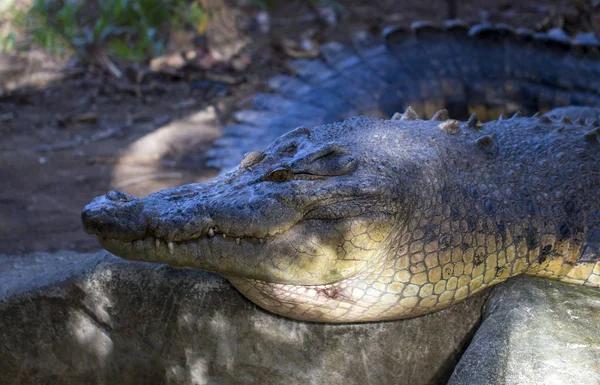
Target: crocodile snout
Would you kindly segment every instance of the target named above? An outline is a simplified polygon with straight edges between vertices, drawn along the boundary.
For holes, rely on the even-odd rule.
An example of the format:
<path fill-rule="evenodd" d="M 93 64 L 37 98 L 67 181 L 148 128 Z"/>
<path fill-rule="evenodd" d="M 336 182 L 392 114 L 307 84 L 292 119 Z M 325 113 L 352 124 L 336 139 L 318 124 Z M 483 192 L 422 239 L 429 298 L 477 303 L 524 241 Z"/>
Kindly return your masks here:
<path fill-rule="evenodd" d="M 142 238 L 146 234 L 147 228 L 147 222 L 143 210 L 143 204 L 141 200 L 125 193 L 114 191 L 109 191 L 106 195 L 97 197 L 85 207 L 81 214 L 82 222 L 86 232 L 97 235 L 103 238 L 114 239 L 118 239 L 124 241 L 132 241 Z"/>

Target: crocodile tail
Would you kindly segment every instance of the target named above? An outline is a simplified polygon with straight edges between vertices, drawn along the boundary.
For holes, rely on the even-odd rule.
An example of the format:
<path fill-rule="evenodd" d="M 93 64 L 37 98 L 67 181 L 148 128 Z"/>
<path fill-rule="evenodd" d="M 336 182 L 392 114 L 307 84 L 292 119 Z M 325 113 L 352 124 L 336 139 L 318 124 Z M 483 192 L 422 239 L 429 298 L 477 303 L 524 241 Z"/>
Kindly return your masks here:
<path fill-rule="evenodd" d="M 321 57 L 317 59 L 302 59 L 291 61 L 288 66 L 295 75 L 277 75 L 267 82 L 271 92 L 255 95 L 251 109 L 236 112 L 233 116 L 237 123 L 223 129 L 223 137 L 216 140 L 209 154 L 208 166 L 227 169 L 236 166 L 246 152 L 262 149 L 278 136 L 298 126 L 312 126 L 340 120 L 354 115 L 366 115 L 387 118 L 411 105 L 421 116 L 431 117 L 438 109 L 447 108 L 451 117 L 464 119 L 475 112 L 481 120 L 495 119 L 502 113 L 512 113 L 519 110 L 527 114 L 567 105 L 600 106 L 600 41 L 590 34 L 582 34 L 571 40 L 562 30 L 553 30 L 543 34 L 524 29 L 514 29 L 506 25 L 480 24 L 470 27 L 458 21 L 448 21 L 441 26 L 426 22 L 415 22 L 408 28 L 387 27 L 379 37 L 363 32 L 356 33 L 350 46 L 333 41 L 321 46 Z"/>
<path fill-rule="evenodd" d="M 514 29 L 506 25 L 479 24 L 469 28 L 457 22 L 448 22 L 443 26 L 435 26 L 429 23 L 418 22 L 413 24 L 410 29 L 392 28 L 384 32 L 388 48 L 403 65 L 412 78 L 413 84 L 409 89 L 400 82 L 399 87 L 404 99 L 403 103 L 411 105 L 428 116 L 440 106 L 448 108 L 452 117 L 462 118 L 476 112 L 481 120 L 495 119 L 502 113 L 513 113 L 519 110 L 528 115 L 540 111 L 544 112 L 558 106 L 600 105 L 600 43 L 593 35 L 583 34 L 572 41 L 564 31 L 556 29 L 543 34 L 524 29 Z"/>

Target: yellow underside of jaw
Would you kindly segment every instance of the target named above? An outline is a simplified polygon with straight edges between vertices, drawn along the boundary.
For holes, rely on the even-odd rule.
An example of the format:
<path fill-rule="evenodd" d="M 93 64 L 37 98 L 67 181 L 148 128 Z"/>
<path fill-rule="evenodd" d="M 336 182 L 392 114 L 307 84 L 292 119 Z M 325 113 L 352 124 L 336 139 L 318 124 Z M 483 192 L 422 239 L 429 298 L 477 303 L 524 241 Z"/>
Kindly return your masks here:
<path fill-rule="evenodd" d="M 424 234 L 416 223 L 408 225 L 408 231 L 398 241 L 397 254 L 377 261 L 375 254 L 369 256 L 374 262 L 356 276 L 326 285 L 286 285 L 240 278 L 229 278 L 234 286 L 253 302 L 269 311 L 291 318 L 308 321 L 340 323 L 345 322 L 362 322 L 409 318 L 429 313 L 449 307 L 491 286 L 502 282 L 511 277 L 522 274 L 544 277 L 581 285 L 600 287 L 600 261 L 587 263 L 577 262 L 581 252 L 581 244 L 565 241 L 559 241 L 553 236 L 543 236 L 540 248 L 529 250 L 524 240 L 516 244 L 512 242 L 510 231 L 502 237 L 498 235 L 478 235 L 454 233 L 450 236 L 429 241 L 425 240 Z M 461 228 L 460 223 L 439 223 L 450 233 L 454 227 Z M 545 258 L 539 257 L 545 248 L 554 250 L 554 254 Z"/>
<path fill-rule="evenodd" d="M 459 277 L 455 276 L 435 282 L 417 283 L 419 279 L 404 283 L 395 280 L 393 276 L 383 275 L 380 280 L 369 284 L 354 279 L 333 284 L 305 286 L 278 284 L 242 279 L 230 279 L 235 287 L 250 300 L 266 310 L 291 318 L 308 321 L 337 323 L 378 321 L 409 318 L 441 310 L 459 302 L 489 287 L 505 280 L 500 278 L 490 278 L 492 274 L 481 275 L 474 277 L 463 274 Z M 567 275 L 558 280 L 565 282 L 589 286 L 600 287 L 600 262 L 593 264 L 575 264 Z M 545 276 L 547 274 L 525 273 L 529 275 Z M 523 264 L 516 263 L 517 269 Z M 584 280 L 584 274 L 589 274 Z"/>

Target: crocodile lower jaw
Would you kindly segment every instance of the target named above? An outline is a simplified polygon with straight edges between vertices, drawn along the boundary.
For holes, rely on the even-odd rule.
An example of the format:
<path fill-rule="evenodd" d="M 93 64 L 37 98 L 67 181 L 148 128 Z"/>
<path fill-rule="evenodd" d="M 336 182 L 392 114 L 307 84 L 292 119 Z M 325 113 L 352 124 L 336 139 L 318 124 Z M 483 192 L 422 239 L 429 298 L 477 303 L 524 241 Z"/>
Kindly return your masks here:
<path fill-rule="evenodd" d="M 212 236 L 198 237 L 183 241 L 169 241 L 159 238 L 149 237 L 133 241 L 127 241 L 97 236 L 98 241 L 104 248 L 112 253 L 127 259 L 146 261 L 151 262 L 166 263 L 178 267 L 186 267 L 195 268 L 194 263 L 200 256 L 201 243 L 226 242 L 241 247 L 252 245 L 264 245 L 268 242 L 268 238 L 236 237 L 231 237 L 224 234 L 216 234 Z"/>

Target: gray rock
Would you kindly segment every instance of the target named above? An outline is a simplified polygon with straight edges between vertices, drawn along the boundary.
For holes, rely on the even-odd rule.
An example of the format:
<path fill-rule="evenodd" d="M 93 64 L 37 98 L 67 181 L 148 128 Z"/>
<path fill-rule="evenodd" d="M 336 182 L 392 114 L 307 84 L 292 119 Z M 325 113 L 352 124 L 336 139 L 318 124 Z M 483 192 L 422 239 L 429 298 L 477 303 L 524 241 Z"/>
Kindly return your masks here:
<path fill-rule="evenodd" d="M 197 271 L 173 269 L 167 266 L 124 261 L 107 253 L 83 254 L 62 252 L 54 254 L 39 253 L 18 260 L 5 255 L 0 260 L 0 384 L 345 384 L 438 384 L 446 381 L 479 321 L 483 304 L 488 294 L 483 293 L 445 311 L 415 319 L 393 322 L 339 325 L 307 323 L 282 318 L 263 311 L 245 299 L 221 277 Z"/>
<path fill-rule="evenodd" d="M 456 367 L 449 384 L 458 385 L 517 384 L 521 385 L 550 384 L 600 384 L 600 290 L 536 278 L 520 277 L 497 287 L 489 298 L 484 315 L 484 319 L 471 344 Z"/>

